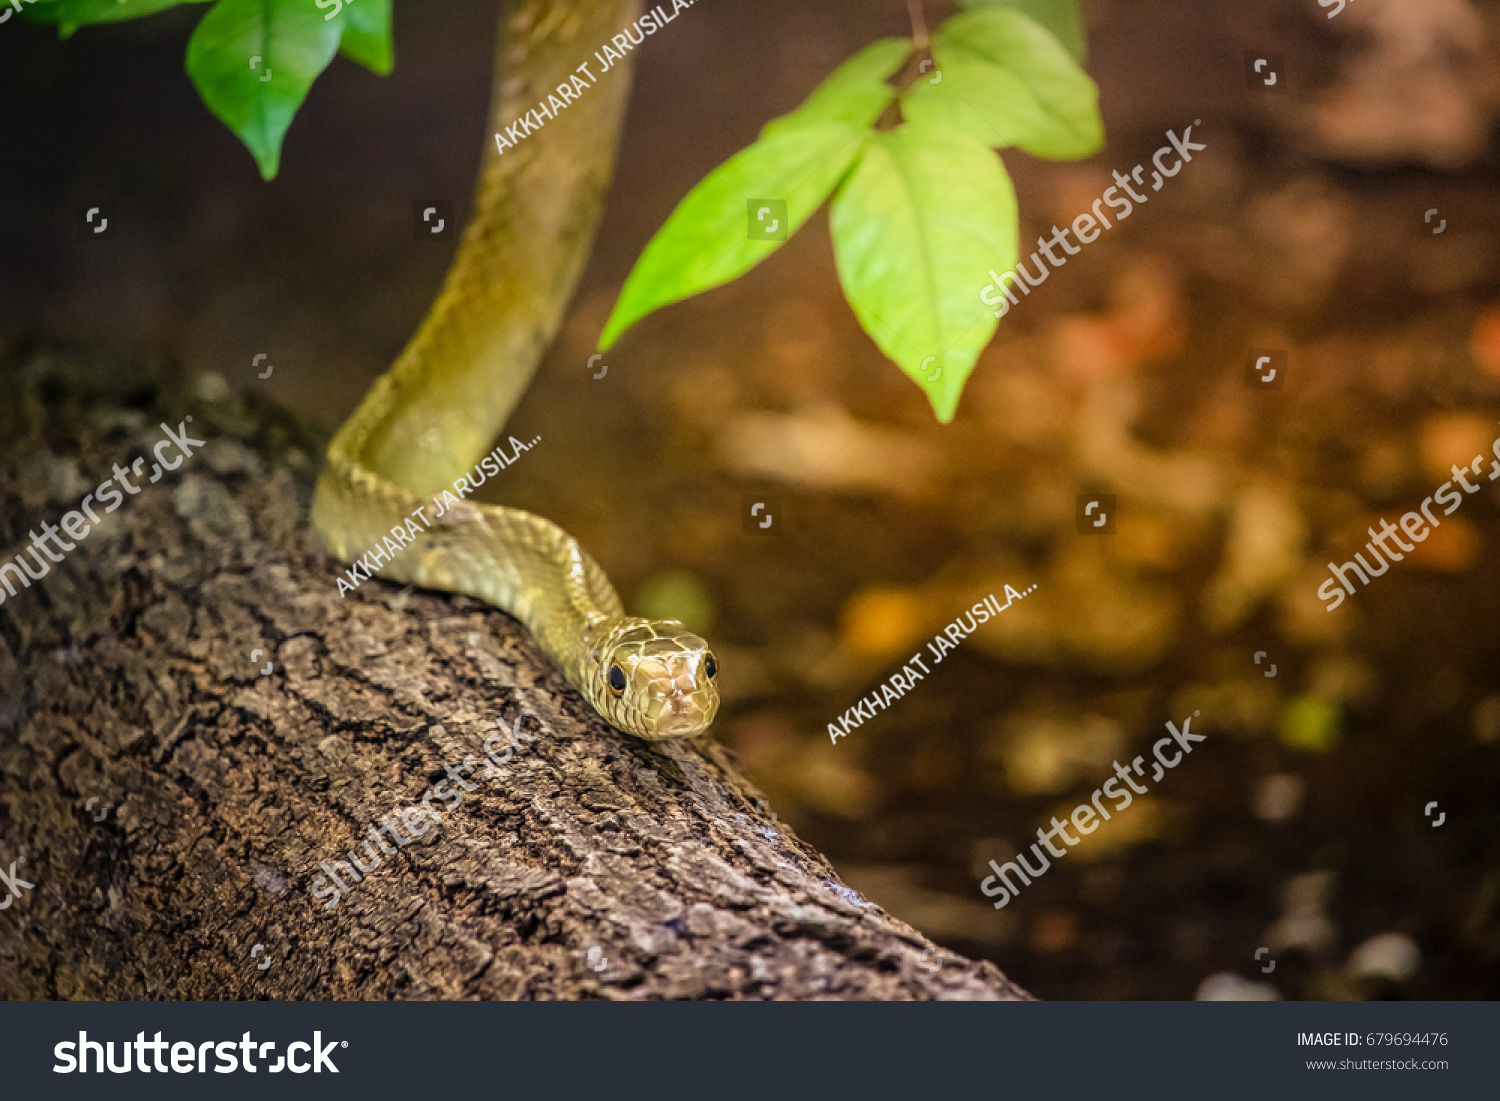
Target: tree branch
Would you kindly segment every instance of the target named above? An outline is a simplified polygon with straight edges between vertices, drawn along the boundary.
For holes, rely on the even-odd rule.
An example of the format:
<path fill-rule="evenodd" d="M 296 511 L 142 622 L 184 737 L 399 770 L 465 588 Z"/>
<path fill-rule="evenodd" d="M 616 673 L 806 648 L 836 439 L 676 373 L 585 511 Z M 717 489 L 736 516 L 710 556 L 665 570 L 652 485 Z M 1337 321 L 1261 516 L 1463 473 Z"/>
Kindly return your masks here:
<path fill-rule="evenodd" d="M 125 467 L 190 412 L 192 434 L 209 442 L 178 470 L 126 500 L 41 579 L 0 604 L 0 863 L 36 885 L 0 915 L 0 998 L 1026 998 L 996 968 L 941 951 L 844 885 L 823 857 L 754 809 L 758 793 L 716 742 L 643 744 L 605 727 L 509 616 L 475 601 L 369 581 L 340 601 L 334 581 L 343 568 L 316 550 L 304 525 L 321 447 L 282 412 L 201 388 L 196 396 L 125 367 L 51 351 L 0 358 L 0 559 L 7 562 L 44 520 L 54 524 L 118 463 Z M 446 781 L 445 794 L 430 801 L 440 825 L 384 854 L 368 831 Z M 349 850 L 382 860 L 330 910 L 310 889 Z M 485 741 L 525 713 L 538 738 L 493 769 L 477 768 Z"/>

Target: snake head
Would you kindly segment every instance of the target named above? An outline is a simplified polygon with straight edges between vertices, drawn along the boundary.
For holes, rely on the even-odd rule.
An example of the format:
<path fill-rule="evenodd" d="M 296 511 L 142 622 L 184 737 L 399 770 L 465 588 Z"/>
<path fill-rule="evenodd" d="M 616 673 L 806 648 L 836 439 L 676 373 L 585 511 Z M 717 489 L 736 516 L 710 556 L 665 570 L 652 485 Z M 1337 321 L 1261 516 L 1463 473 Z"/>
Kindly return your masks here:
<path fill-rule="evenodd" d="M 710 726 L 718 711 L 717 661 L 706 641 L 677 622 L 624 617 L 601 625 L 586 656 L 584 691 L 597 710 L 616 728 L 639 737 L 653 740 L 698 735 Z"/>

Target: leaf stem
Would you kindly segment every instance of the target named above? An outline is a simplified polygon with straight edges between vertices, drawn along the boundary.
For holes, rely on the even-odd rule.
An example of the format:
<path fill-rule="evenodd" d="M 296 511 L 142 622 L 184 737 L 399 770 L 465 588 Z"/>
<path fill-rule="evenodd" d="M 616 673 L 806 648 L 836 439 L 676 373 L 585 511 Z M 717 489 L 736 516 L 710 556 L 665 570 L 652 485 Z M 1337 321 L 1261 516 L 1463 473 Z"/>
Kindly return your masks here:
<path fill-rule="evenodd" d="M 913 43 L 915 50 L 919 52 L 924 51 L 928 48 L 928 34 L 921 0 L 908 0 L 908 6 L 913 32 Z"/>

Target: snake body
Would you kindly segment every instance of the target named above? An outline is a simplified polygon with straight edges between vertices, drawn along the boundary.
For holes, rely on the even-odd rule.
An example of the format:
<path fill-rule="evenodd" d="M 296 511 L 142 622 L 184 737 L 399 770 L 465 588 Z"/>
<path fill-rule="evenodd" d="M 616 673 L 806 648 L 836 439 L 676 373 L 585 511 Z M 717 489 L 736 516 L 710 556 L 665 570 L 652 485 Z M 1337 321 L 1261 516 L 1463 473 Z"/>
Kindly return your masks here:
<path fill-rule="evenodd" d="M 422 508 L 427 497 L 446 488 L 484 453 L 524 394 L 580 277 L 602 210 L 629 83 L 628 57 L 547 122 L 546 129 L 502 154 L 486 141 L 474 210 L 439 296 L 414 337 L 333 438 L 315 493 L 311 524 L 333 556 L 351 563 Z M 565 677 L 611 726 L 642 738 L 655 739 L 698 734 L 711 725 L 719 704 L 716 661 L 706 642 L 679 623 L 630 617 L 602 569 L 569 534 L 547 519 L 525 511 L 464 501 L 449 507 L 379 568 L 379 577 L 475 596 L 519 618 Z M 513 0 L 502 23 L 491 112 L 497 131 L 575 75 L 594 42 L 606 41 L 634 18 L 638 0 Z"/>

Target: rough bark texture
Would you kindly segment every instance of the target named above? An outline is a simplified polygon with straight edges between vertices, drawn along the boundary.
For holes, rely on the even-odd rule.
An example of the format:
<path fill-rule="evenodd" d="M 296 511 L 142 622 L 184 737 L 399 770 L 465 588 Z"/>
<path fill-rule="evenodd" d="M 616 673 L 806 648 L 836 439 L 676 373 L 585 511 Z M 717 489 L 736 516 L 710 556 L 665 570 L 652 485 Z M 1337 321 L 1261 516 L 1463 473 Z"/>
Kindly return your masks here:
<path fill-rule="evenodd" d="M 0 996 L 8 998 L 1026 998 L 997 969 L 943 952 L 841 883 L 825 859 L 756 809 L 757 792 L 713 739 L 654 748 L 608 729 L 551 667 L 516 621 L 473 600 L 369 582 L 341 601 L 334 581 L 342 571 L 311 542 L 304 525 L 321 448 L 283 413 L 202 385 L 191 395 L 171 379 L 65 352 L 0 350 L 0 566 L 31 544 L 27 532 L 58 521 L 119 464 L 128 467 L 181 421 L 208 446 L 105 518 L 48 575 L 0 603 L 0 869 L 35 884 L 0 913 Z M 398 845 L 331 909 L 310 893 L 323 861 L 345 860 L 384 816 L 417 805 L 449 767 L 484 759 L 483 742 L 527 712 L 521 728 L 536 735 L 502 764 L 474 768 L 431 803 L 442 825 Z"/>

